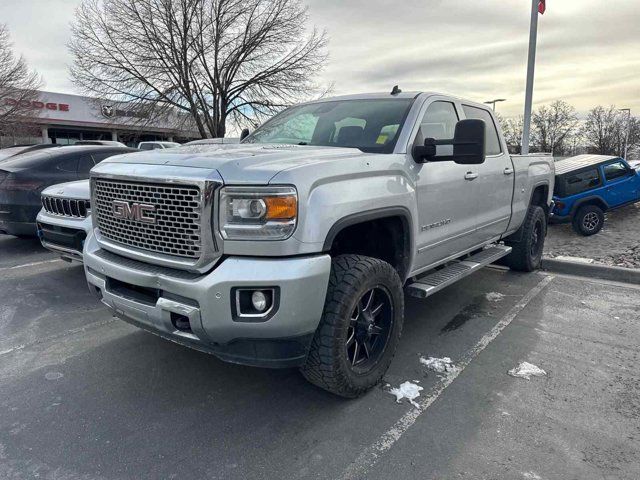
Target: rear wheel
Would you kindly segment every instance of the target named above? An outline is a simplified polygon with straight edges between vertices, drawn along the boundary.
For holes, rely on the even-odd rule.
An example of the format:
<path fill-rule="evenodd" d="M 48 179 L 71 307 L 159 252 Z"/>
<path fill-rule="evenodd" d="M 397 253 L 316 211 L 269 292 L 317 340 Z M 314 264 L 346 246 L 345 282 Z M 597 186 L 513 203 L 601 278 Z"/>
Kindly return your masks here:
<path fill-rule="evenodd" d="M 539 206 L 530 206 L 522 228 L 523 228 L 522 238 L 517 242 L 509 242 L 508 245 L 512 247 L 512 252 L 506 256 L 503 263 L 513 270 L 530 272 L 540 268 L 547 228 L 547 223 L 544 210 Z"/>
<path fill-rule="evenodd" d="M 572 222 L 574 230 L 581 235 L 588 236 L 598 233 L 603 227 L 605 219 L 603 210 L 599 207 L 595 205 L 587 205 L 580 208 L 575 215 Z"/>
<path fill-rule="evenodd" d="M 393 267 L 382 260 L 358 255 L 342 255 L 333 260 L 328 291 L 322 318 L 313 340 L 306 363 L 301 369 L 302 374 L 311 382 L 335 394 L 346 397 L 357 397 L 378 383 L 387 370 L 395 353 L 402 329 L 404 306 L 404 299 L 401 280 Z"/>

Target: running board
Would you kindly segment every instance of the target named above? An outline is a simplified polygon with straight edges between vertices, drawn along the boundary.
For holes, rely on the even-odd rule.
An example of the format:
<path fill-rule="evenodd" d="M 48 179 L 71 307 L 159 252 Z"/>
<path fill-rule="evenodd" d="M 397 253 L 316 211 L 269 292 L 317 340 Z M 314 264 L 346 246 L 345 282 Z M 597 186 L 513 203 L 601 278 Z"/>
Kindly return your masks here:
<path fill-rule="evenodd" d="M 452 284 L 485 266 L 490 264 L 509 254 L 513 248 L 502 245 L 496 245 L 487 248 L 476 254 L 461 261 L 453 263 L 444 268 L 428 274 L 409 285 L 405 289 L 408 295 L 419 298 L 425 298 Z"/>

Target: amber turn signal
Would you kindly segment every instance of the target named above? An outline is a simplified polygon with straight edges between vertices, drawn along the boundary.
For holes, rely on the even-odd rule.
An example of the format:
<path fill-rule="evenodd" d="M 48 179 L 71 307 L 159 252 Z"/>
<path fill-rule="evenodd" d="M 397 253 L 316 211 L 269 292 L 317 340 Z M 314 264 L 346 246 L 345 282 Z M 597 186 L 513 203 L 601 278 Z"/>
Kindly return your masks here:
<path fill-rule="evenodd" d="M 297 213 L 297 197 L 292 195 L 293 196 L 264 197 L 263 199 L 267 207 L 266 220 L 277 220 L 292 219 L 296 217 Z"/>

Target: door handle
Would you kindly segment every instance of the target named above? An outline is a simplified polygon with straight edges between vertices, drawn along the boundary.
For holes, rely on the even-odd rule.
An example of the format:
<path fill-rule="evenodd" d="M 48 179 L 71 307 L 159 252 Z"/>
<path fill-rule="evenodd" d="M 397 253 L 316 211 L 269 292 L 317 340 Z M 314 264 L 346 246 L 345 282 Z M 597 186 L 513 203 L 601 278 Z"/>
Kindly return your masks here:
<path fill-rule="evenodd" d="M 506 167 L 503 172 L 504 172 L 504 175 L 510 175 L 514 173 L 514 170 L 512 168 L 508 167 Z"/>
<path fill-rule="evenodd" d="M 466 181 L 467 180 L 473 180 L 477 178 L 478 177 L 478 173 L 471 172 L 467 172 L 464 177 Z"/>

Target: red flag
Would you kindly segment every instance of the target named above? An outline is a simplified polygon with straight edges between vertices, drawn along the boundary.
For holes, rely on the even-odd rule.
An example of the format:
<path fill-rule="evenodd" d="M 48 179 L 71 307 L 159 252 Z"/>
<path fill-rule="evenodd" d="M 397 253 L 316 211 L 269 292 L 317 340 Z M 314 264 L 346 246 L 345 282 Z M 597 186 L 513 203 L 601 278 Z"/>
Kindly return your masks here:
<path fill-rule="evenodd" d="M 546 0 L 539 0 L 538 6 L 538 10 L 540 14 L 544 14 L 546 9 Z"/>

